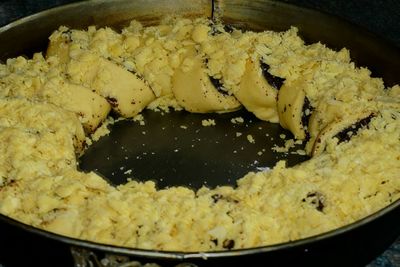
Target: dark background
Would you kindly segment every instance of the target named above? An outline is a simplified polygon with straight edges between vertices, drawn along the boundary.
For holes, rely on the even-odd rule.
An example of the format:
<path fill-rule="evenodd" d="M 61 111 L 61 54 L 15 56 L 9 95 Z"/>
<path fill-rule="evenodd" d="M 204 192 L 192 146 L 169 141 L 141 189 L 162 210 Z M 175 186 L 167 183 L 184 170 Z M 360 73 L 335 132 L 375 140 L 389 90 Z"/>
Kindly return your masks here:
<path fill-rule="evenodd" d="M 400 0 L 280 0 L 283 2 L 291 3 L 297 5 L 322 11 L 323 12 L 335 15 L 367 29 L 378 36 L 391 42 L 396 46 L 400 48 Z M 47 8 L 78 1 L 74 0 L 0 0 L 0 26 L 4 25 L 14 20 Z M 400 266 L 400 241 L 398 241 L 382 255 L 369 265 L 369 267 L 391 267 Z M 0 253 L 0 267 L 9 267 L 2 260 L 8 252 L 3 250 Z M 31 266 L 37 266 L 32 258 Z M 22 239 L 18 242 L 24 242 Z"/>

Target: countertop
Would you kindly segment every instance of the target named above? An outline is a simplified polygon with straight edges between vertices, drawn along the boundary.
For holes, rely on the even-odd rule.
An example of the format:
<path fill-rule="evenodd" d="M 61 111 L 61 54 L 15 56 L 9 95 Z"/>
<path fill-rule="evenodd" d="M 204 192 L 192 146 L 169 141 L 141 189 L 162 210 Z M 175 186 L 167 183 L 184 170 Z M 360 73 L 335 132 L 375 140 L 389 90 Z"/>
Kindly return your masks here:
<path fill-rule="evenodd" d="M 295 4 L 335 15 L 367 29 L 380 37 L 392 42 L 395 46 L 400 47 L 400 1 L 396 0 L 334 0 L 281 0 L 284 2 Z M 4 25 L 9 22 L 44 9 L 72 2 L 76 2 L 76 0 L 2 0 L 0 3 L 0 25 Z M 380 256 L 367 266 L 369 267 L 391 267 L 400 266 L 400 239 Z M 6 267 L 10 266 L 1 262 L 2 256 L 0 259 L 0 267 Z"/>

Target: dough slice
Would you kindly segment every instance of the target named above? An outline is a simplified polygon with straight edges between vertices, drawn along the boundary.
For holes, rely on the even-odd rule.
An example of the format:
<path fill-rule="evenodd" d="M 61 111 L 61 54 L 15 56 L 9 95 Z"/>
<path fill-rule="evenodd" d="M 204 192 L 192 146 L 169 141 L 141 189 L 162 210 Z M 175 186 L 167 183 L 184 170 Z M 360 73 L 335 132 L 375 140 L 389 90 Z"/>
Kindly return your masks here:
<path fill-rule="evenodd" d="M 348 141 L 354 135 L 356 135 L 358 130 L 368 125 L 372 118 L 373 118 L 377 115 L 372 112 L 363 112 L 365 113 L 354 114 L 339 118 L 324 127 L 315 140 L 313 144 L 311 155 L 314 156 L 321 154 L 325 149 L 327 145 L 328 140 L 333 138 L 337 138 L 339 143 Z"/>
<path fill-rule="evenodd" d="M 78 153 L 82 152 L 85 140 L 85 134 L 81 123 L 76 115 L 69 111 L 48 103 L 31 101 L 23 98 L 0 98 L 0 127 L 6 127 L 27 128 L 40 131 L 45 130 L 51 130 L 55 132 L 65 132 L 71 135 L 73 139 L 75 148 Z"/>
<path fill-rule="evenodd" d="M 173 85 L 172 90 L 179 104 L 187 111 L 197 113 L 220 112 L 229 112 L 239 109 L 241 105 L 239 101 L 232 95 L 226 91 L 222 90 L 218 90 L 221 85 L 218 80 L 209 77 L 207 73 L 203 58 L 196 54 L 194 47 L 189 47 L 182 64 L 177 70 L 176 68 L 173 78 Z"/>
<path fill-rule="evenodd" d="M 25 98 L 30 100 L 41 101 L 53 104 L 59 107 L 73 112 L 77 114 L 87 132 L 93 132 L 98 126 L 107 116 L 110 110 L 110 106 L 106 100 L 89 89 L 79 85 L 75 85 L 66 81 L 61 72 L 60 65 L 55 65 L 53 60 L 45 60 L 41 54 L 35 54 L 33 58 L 28 60 L 21 57 L 9 60 L 6 65 L 2 65 L 3 75 L 1 78 L 1 97 L 6 97 Z"/>
<path fill-rule="evenodd" d="M 294 81 L 287 81 L 283 84 L 278 93 L 277 107 L 279 116 L 279 121 L 282 127 L 291 131 L 296 139 L 307 139 L 307 131 L 308 121 L 313 109 L 311 106 L 309 101 L 306 97 L 305 92 L 303 89 L 303 80 L 296 80 Z"/>
<path fill-rule="evenodd" d="M 259 61 L 257 60 L 248 59 L 246 63 L 246 67 L 237 90 L 233 91 L 235 96 L 243 105 L 246 109 L 255 114 L 259 119 L 275 123 L 279 122 L 279 118 L 277 110 L 277 105 L 276 101 L 278 90 L 269 84 L 263 74 Z"/>
<path fill-rule="evenodd" d="M 46 101 L 73 112 L 77 114 L 86 131 L 90 133 L 94 131 L 103 121 L 107 116 L 111 109 L 110 104 L 102 97 L 83 86 L 74 84 L 67 82 L 60 78 L 56 77 L 47 81 L 38 93 L 39 97 L 46 100 Z"/>
<path fill-rule="evenodd" d="M 110 104 L 115 112 L 124 117 L 133 117 L 145 108 L 149 103 L 155 99 L 155 95 L 149 86 L 145 83 L 143 79 L 112 62 L 89 52 L 84 52 L 81 56 L 76 59 L 72 59 L 68 62 L 66 71 L 74 83 L 86 85 L 94 90 L 98 94 L 104 97 Z"/>

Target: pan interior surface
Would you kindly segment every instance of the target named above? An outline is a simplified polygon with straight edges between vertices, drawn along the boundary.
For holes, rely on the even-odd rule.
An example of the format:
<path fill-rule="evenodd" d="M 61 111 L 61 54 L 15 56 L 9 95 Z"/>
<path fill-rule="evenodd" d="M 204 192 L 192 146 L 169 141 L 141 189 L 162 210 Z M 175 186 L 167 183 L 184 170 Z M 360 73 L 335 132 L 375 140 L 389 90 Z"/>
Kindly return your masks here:
<path fill-rule="evenodd" d="M 119 121 L 109 127 L 111 133 L 92 145 L 80 159 L 80 169 L 85 170 L 95 170 L 115 185 L 123 184 L 130 178 L 142 181 L 155 180 L 159 188 L 182 185 L 197 189 L 204 185 L 211 187 L 222 185 L 234 185 L 236 180 L 248 172 L 274 166 L 279 159 L 287 159 L 289 167 L 307 159 L 306 156 L 290 153 L 286 154 L 274 152 L 271 148 L 275 145 L 282 146 L 284 142 L 281 135 L 291 138 L 291 134 L 278 125 L 260 121 L 244 110 L 226 114 L 192 114 L 185 112 L 172 112 L 164 115 L 146 110 L 143 114 L 145 125 L 130 121 Z M 338 47 L 347 46 L 355 51 L 354 55 L 358 61 L 370 67 L 377 75 L 386 77 L 389 83 L 398 82 L 397 70 L 400 63 L 398 51 L 381 42 L 372 40 L 370 36 L 357 32 L 352 28 L 341 31 L 348 24 L 342 24 L 330 18 L 316 13 L 317 18 L 326 18 L 314 28 L 309 27 L 314 18 L 308 17 L 309 13 L 302 15 L 301 10 L 267 1 L 231 1 L 226 5 L 225 20 L 240 25 L 245 18 L 262 28 L 285 29 L 291 25 L 299 26 L 300 30 L 309 40 L 326 42 Z M 32 35 L 33 24 L 22 27 L 18 24 L 13 31 L 2 35 L 8 40 L 12 40 L 6 34 L 18 34 L 18 28 L 24 32 L 31 29 L 31 36 L 26 36 L 26 42 L 18 45 L 13 53 L 10 45 L 6 45 L 7 53 L 12 54 L 29 49 L 30 43 L 34 46 L 43 44 L 43 36 L 47 35 L 58 26 L 51 25 L 52 21 L 39 28 L 41 41 Z M 266 25 L 280 14 L 284 14 L 292 19 L 287 21 L 277 20 L 277 25 Z M 202 120 L 215 120 L 215 126 L 203 127 Z M 232 123 L 231 120 L 238 117 L 244 118 L 244 123 Z M 105 18 L 113 12 L 112 8 L 102 10 Z M 344 33 L 337 35 L 323 29 L 328 28 Z M 349 39 L 350 33 L 362 36 L 356 40 Z M 89 242 L 82 242 L 78 245 L 96 247 Z M 264 20 L 267 12 L 278 14 Z M 292 153 L 303 147 L 293 148 Z M 134 254 L 146 254 L 132 250 Z M 1 51 L 2 59 L 7 54 Z M 45 20 L 46 15 L 36 21 Z M 136 11 L 132 10 L 132 19 Z M 371 40 L 367 45 L 364 40 Z M 254 138 L 255 144 L 249 141 Z M 289 16 L 295 12 L 297 16 Z M 113 251 L 111 246 L 108 250 Z"/>
<path fill-rule="evenodd" d="M 109 127 L 111 131 L 109 135 L 92 144 L 80 159 L 80 169 L 87 171 L 95 171 L 101 175 L 113 185 L 125 184 L 129 177 L 140 181 L 154 180 L 159 188 L 174 186 L 187 186 L 191 188 L 198 189 L 202 186 L 214 187 L 222 185 L 235 185 L 237 179 L 242 177 L 250 171 L 259 171 L 271 168 L 280 160 L 286 159 L 289 167 L 309 158 L 305 155 L 296 151 L 303 149 L 304 145 L 297 145 L 287 153 L 277 152 L 272 148 L 284 147 L 285 139 L 292 139 L 292 134 L 277 124 L 269 123 L 260 120 L 250 113 L 243 109 L 232 113 L 218 114 L 195 114 L 184 111 L 177 111 L 164 114 L 148 110 L 142 112 L 144 119 L 142 124 L 128 120 L 120 121 Z M 202 126 L 210 122 L 216 125 Z"/>

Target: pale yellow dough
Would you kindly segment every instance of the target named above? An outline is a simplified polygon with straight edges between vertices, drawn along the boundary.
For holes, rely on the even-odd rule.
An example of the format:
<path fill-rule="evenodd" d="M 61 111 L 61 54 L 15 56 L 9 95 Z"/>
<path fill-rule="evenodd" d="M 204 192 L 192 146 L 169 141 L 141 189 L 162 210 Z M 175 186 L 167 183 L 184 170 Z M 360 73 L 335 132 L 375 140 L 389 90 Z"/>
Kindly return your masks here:
<path fill-rule="evenodd" d="M 51 35 L 46 57 L 36 53 L 31 60 L 19 56 L 0 65 L 0 213 L 38 228 L 79 239 L 133 248 L 178 251 L 208 251 L 257 247 L 291 241 L 319 234 L 353 223 L 385 207 L 400 198 L 400 87 L 385 88 L 381 78 L 372 78 L 369 69 L 355 67 L 346 48 L 336 52 L 319 43 L 306 45 L 298 35 L 296 27 L 283 32 L 225 31 L 223 24 L 205 19 L 166 18 L 160 25 L 145 27 L 135 20 L 119 32 L 108 28 L 77 30 L 61 27 Z M 236 186 L 203 187 L 196 191 L 185 187 L 175 187 L 159 190 L 153 181 L 142 182 L 130 181 L 114 188 L 97 174 L 78 171 L 76 157 L 84 148 L 84 139 L 89 143 L 108 132 L 107 125 L 115 120 L 108 115 L 112 108 L 121 115 L 139 121 L 137 128 L 146 124 L 139 112 L 145 108 L 164 111 L 185 109 L 192 112 L 229 112 L 240 108 L 241 104 L 260 119 L 280 124 L 291 131 L 298 140 L 288 139 L 283 147 L 274 149 L 286 152 L 295 145 L 307 142 L 306 151 L 313 158 L 290 168 L 282 160 L 270 169 L 246 175 L 238 180 Z M 270 74 L 284 80 L 281 90 L 274 89 L 262 76 L 259 60 L 268 65 Z M 349 141 L 337 140 L 338 133 L 351 127 Z M 367 126 L 359 129 L 352 127 L 366 116 L 371 116 Z M 221 82 L 224 91 L 219 91 L 211 84 L 210 77 Z M 250 145 L 263 143 L 262 139 L 246 135 Z M 219 126 L 212 120 L 205 120 L 204 125 Z M 244 123 L 243 118 L 233 118 L 232 123 Z M 307 99 L 310 105 L 308 110 L 303 109 Z M 309 116 L 309 124 L 304 119 L 304 115 Z"/>

